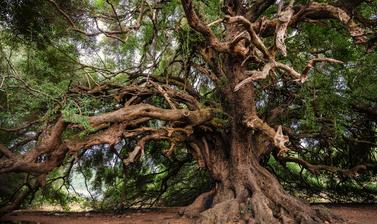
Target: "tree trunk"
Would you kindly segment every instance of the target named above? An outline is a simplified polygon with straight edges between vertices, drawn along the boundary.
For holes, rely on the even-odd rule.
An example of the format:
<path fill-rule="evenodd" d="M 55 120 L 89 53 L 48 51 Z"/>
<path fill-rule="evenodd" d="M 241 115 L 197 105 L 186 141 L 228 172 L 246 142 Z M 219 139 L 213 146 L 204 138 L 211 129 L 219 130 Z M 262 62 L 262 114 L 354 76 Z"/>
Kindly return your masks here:
<path fill-rule="evenodd" d="M 193 204 L 185 208 L 182 213 L 192 217 L 199 216 L 198 223 L 258 223 L 262 224 L 283 223 L 334 223 L 342 221 L 323 208 L 312 207 L 304 202 L 289 195 L 284 191 L 278 181 L 266 169 L 259 165 L 259 161 L 253 152 L 257 146 L 253 145 L 245 136 L 240 135 L 241 131 L 232 133 L 231 142 L 230 158 L 227 161 L 225 153 L 219 154 L 219 150 L 215 152 L 210 156 L 211 164 L 208 168 L 216 181 L 216 187 L 212 190 L 203 194 L 196 199 Z"/>
<path fill-rule="evenodd" d="M 189 216 L 199 216 L 198 223 L 258 223 L 262 224 L 285 223 L 335 223 L 341 220 L 323 208 L 312 207 L 304 202 L 287 194 L 274 176 L 259 164 L 258 156 L 265 151 L 267 146 L 256 141 L 258 133 L 245 126 L 243 119 L 246 112 L 255 112 L 254 94 L 252 84 L 242 91 L 234 92 L 233 88 L 239 81 L 245 78 L 240 66 L 241 62 L 233 58 L 228 58 L 224 66 L 228 72 L 229 81 L 222 91 L 221 95 L 226 96 L 223 101 L 223 107 L 232 120 L 227 140 L 221 139 L 223 143 L 215 143 L 220 140 L 209 140 L 210 150 L 202 153 L 205 157 L 206 166 L 216 182 L 216 187 L 212 190 L 201 195 L 189 206 L 180 212 Z M 202 144 L 207 144 L 204 140 Z"/>

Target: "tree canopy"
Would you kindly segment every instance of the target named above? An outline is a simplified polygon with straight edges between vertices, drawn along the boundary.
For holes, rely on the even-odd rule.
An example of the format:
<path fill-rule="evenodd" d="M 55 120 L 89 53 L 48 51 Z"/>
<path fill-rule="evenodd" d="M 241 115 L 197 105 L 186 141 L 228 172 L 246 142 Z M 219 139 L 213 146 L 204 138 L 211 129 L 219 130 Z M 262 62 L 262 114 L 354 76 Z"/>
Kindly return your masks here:
<path fill-rule="evenodd" d="M 257 223 L 319 223 L 336 221 L 335 217 L 289 196 L 281 187 L 298 197 L 339 201 L 376 201 L 377 121 L 377 1 L 355 0 L 320 1 L 222 0 L 131 0 L 127 1 L 111 0 L 78 1 L 49 0 L 1 0 L 0 6 L 0 179 L 5 185 L 0 186 L 1 211 L 6 212 L 33 203 L 58 203 L 64 206 L 84 198 L 89 207 L 106 209 L 163 205 L 191 205 L 181 211 L 183 215 L 196 216 L 204 223 L 253 220 Z M 78 178 L 88 194 L 76 189 Z"/>

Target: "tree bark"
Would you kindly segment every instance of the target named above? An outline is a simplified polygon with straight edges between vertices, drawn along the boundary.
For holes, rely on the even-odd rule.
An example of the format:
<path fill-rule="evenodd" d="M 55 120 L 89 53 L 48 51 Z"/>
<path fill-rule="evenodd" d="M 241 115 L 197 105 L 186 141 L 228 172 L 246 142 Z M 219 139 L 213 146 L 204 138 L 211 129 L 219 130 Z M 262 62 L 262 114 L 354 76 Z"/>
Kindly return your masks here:
<path fill-rule="evenodd" d="M 341 218 L 335 216 L 323 208 L 313 207 L 304 202 L 289 195 L 282 187 L 275 177 L 266 169 L 260 165 L 258 156 L 269 147 L 257 140 L 259 134 L 246 126 L 243 120 L 246 112 L 255 112 L 253 86 L 249 86 L 242 91 L 234 92 L 233 88 L 245 76 L 239 61 L 235 57 L 230 57 L 225 60 L 224 66 L 227 72 L 228 82 L 221 91 L 222 96 L 225 96 L 222 103 L 226 113 L 231 117 L 231 126 L 228 135 L 228 139 L 222 139 L 222 144 L 216 144 L 216 141 L 208 140 L 212 150 L 203 153 L 206 165 L 216 183 L 215 189 L 201 195 L 189 206 L 181 210 L 181 214 L 193 217 L 198 217 L 197 223 L 258 223 L 262 224 L 285 223 L 333 223 L 342 222 Z M 203 144 L 201 148 L 207 148 Z"/>
<path fill-rule="evenodd" d="M 211 151 L 209 158 L 206 158 L 207 167 L 214 178 L 216 182 L 216 187 L 212 190 L 201 195 L 189 206 L 183 209 L 180 213 L 193 217 L 198 217 L 197 223 L 258 223 L 262 224 L 269 223 L 332 223 L 343 222 L 340 218 L 335 216 L 325 209 L 318 207 L 313 207 L 302 201 L 291 196 L 284 190 L 275 177 L 259 164 L 259 160 L 254 153 L 257 147 L 264 147 L 253 143 L 253 134 L 247 135 L 245 129 L 235 127 L 233 130 L 229 139 L 230 147 L 230 157 L 226 157 L 226 149 Z"/>

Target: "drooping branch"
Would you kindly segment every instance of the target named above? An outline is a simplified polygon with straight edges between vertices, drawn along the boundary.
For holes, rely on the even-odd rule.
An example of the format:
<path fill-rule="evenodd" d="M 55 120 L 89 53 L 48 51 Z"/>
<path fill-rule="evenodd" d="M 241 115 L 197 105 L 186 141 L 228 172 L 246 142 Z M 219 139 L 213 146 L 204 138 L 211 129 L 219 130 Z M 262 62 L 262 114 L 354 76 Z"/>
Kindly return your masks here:
<path fill-rule="evenodd" d="M 131 31 L 133 30 L 137 30 L 140 28 L 143 18 L 146 14 L 148 10 L 145 10 L 145 1 L 142 1 L 140 6 L 139 15 L 137 18 L 136 22 L 134 25 L 126 26 L 122 25 L 119 15 L 118 15 L 114 6 L 110 1 L 106 1 L 111 7 L 112 10 L 119 27 L 119 30 L 104 30 L 99 27 L 98 22 L 96 17 L 94 18 L 97 28 L 98 32 L 93 32 L 91 33 L 84 30 L 80 29 L 70 16 L 69 17 L 68 13 L 63 10 L 55 0 L 45 0 L 47 1 L 54 6 L 54 7 L 64 18 L 70 26 L 72 30 L 79 33 L 90 37 L 92 36 L 96 36 L 102 34 L 103 34 L 108 37 L 116 39 L 122 42 L 124 42 L 124 40 L 119 37 L 118 36 L 118 35 L 127 34 Z"/>
<path fill-rule="evenodd" d="M 314 174 L 316 174 L 320 171 L 327 171 L 333 173 L 338 173 L 344 176 L 350 177 L 354 177 L 358 175 L 360 173 L 373 167 L 375 167 L 375 165 L 371 164 L 363 164 L 352 167 L 354 168 L 346 169 L 342 169 L 338 167 L 326 165 L 316 165 L 312 164 L 301 158 L 289 157 L 278 157 L 279 161 L 284 162 L 293 162 L 299 164 L 305 168 L 310 172 Z"/>
<path fill-rule="evenodd" d="M 365 35 L 365 31 L 359 26 L 347 12 L 340 8 L 326 3 L 311 2 L 307 7 L 306 5 L 304 11 L 297 15 L 292 18 L 293 21 L 298 21 L 304 19 L 322 19 L 331 18 L 339 20 L 347 29 L 353 38 L 355 39 L 356 43 L 365 43 L 366 41 Z"/>
<path fill-rule="evenodd" d="M 186 140 L 192 133 L 192 128 L 189 126 L 185 128 L 163 128 L 157 129 L 145 128 L 141 128 L 137 130 L 132 130 L 125 133 L 126 137 L 134 135 L 140 133 L 147 133 L 147 135 L 138 140 L 136 145 L 133 150 L 129 153 L 127 158 L 123 159 L 123 163 L 127 166 L 135 161 L 138 156 L 144 156 L 144 151 L 145 145 L 148 141 L 155 140 L 168 140 L 171 144 L 171 148 L 166 152 L 169 156 L 172 152 L 173 148 L 177 142 L 182 142 Z"/>
<path fill-rule="evenodd" d="M 358 24 L 353 17 L 351 12 L 348 10 L 344 10 L 341 3 L 334 5 L 325 3 L 321 3 L 310 1 L 304 5 L 294 5 L 293 8 L 294 12 L 289 21 L 288 27 L 295 27 L 299 24 L 305 22 L 313 22 L 321 20 L 326 20 L 333 19 L 337 20 L 342 23 L 354 39 L 356 44 L 367 44 L 368 42 L 366 37 L 367 33 L 365 29 L 362 26 L 368 27 L 362 23 Z M 277 30 L 278 25 L 280 22 L 278 18 L 274 18 L 270 20 L 265 18 L 263 18 L 253 23 L 254 29 L 259 30 L 261 36 L 266 37 L 275 35 Z"/>
<path fill-rule="evenodd" d="M 10 128 L 0 127 L 0 130 L 8 132 L 17 132 L 28 128 L 34 125 L 35 124 L 41 122 L 38 120 L 34 120 L 36 121 L 32 121 L 20 127 Z"/>
<path fill-rule="evenodd" d="M 79 150 L 88 148 L 94 145 L 106 144 L 113 145 L 119 142 L 121 139 L 125 125 L 121 123 L 122 124 L 114 124 L 105 130 L 88 136 L 88 137 L 82 140 L 83 139 L 75 140 L 66 140 L 65 143 L 67 145 L 70 154 L 74 154 L 78 152 Z"/>
<path fill-rule="evenodd" d="M 48 128 L 41 134 L 39 144 L 31 150 L 25 154 L 17 154 L 8 152 L 9 159 L 1 160 L 0 163 L 0 173 L 15 171 L 16 172 L 28 172 L 43 173 L 47 172 L 51 170 L 60 164 L 64 158 L 67 149 L 61 141 L 61 136 L 66 126 L 62 118 L 59 118 L 54 125 Z M 36 159 L 42 155 L 48 155 L 51 157 L 46 161 L 38 162 Z M 4 146 L 3 151 L 7 151 Z"/>
<path fill-rule="evenodd" d="M 26 183 L 26 189 L 21 189 L 21 190 L 15 198 L 8 204 L 0 208 L 0 215 L 18 209 L 28 196 L 34 194 L 39 188 L 39 182 L 35 180 L 34 180 L 29 183 Z"/>
<path fill-rule="evenodd" d="M 194 126 L 200 125 L 212 119 L 213 113 L 213 109 L 200 109 L 195 111 L 191 111 L 186 109 L 164 109 L 146 104 L 137 104 L 128 106 L 115 111 L 95 116 L 88 117 L 88 121 L 93 128 L 102 128 L 107 125 L 109 128 L 102 132 L 96 133 L 83 140 L 76 141 L 72 140 L 62 142 L 61 136 L 66 126 L 62 118 L 58 119 L 55 125 L 48 129 L 41 135 L 41 139 L 36 147 L 24 155 L 16 154 L 12 153 L 3 146 L 0 150 L 7 155 L 8 159 L 0 161 L 0 173 L 15 171 L 14 172 L 44 173 L 48 172 L 59 165 L 64 158 L 67 152 L 74 153 L 83 148 L 87 148 L 93 145 L 108 143 L 112 145 L 117 143 L 123 135 L 123 129 L 129 125 L 134 124 L 134 121 L 145 118 L 151 118 L 174 122 L 181 122 L 182 124 Z M 42 155 L 50 155 L 46 161 L 38 162 L 37 158 Z M 171 138 L 171 131 L 166 131 L 164 137 Z M 144 142 L 150 140 L 145 138 Z M 159 137 L 163 136 L 160 132 Z M 163 131 L 169 129 L 160 129 Z"/>
<path fill-rule="evenodd" d="M 183 142 L 186 138 L 192 134 L 192 127 L 199 126 L 206 122 L 211 120 L 213 116 L 213 109 L 209 108 L 205 109 L 200 109 L 198 100 L 183 91 L 178 91 L 166 85 L 162 85 L 156 82 L 150 80 L 139 85 L 120 86 L 111 84 L 105 84 L 97 86 L 91 89 L 84 87 L 78 86 L 71 90 L 75 93 L 105 96 L 107 95 L 113 97 L 118 101 L 127 100 L 124 104 L 125 106 L 117 110 L 94 116 L 87 117 L 87 121 L 95 133 L 91 134 L 84 139 L 80 138 L 69 139 L 65 140 L 63 145 L 67 147 L 69 154 L 75 154 L 82 149 L 87 149 L 94 145 L 104 144 L 108 144 L 112 147 L 122 139 L 142 137 L 138 142 L 135 148 L 124 161 L 126 165 L 132 163 L 143 151 L 145 143 L 151 140 L 169 140 L 171 144 L 168 154 L 172 152 L 177 142 Z M 150 97 L 156 94 L 160 94 L 172 109 L 164 109 L 153 105 L 140 103 L 142 101 L 136 100 L 139 97 Z M 168 122 L 165 126 L 155 129 L 144 127 L 134 129 L 134 127 L 145 126 L 147 121 L 152 119 L 156 119 Z M 72 124 L 67 127 L 83 129 L 82 125 Z M 180 109 L 182 103 L 186 104 L 188 109 Z M 183 134 L 177 135 L 178 132 Z"/>
<path fill-rule="evenodd" d="M 0 173 L 15 172 L 23 172 L 37 174 L 47 173 L 60 165 L 63 161 L 68 150 L 64 144 L 52 149 L 54 151 L 47 153 L 36 153 L 35 148 L 31 151 L 23 155 L 18 154 L 8 159 L 2 160 L 0 162 Z M 48 157 L 46 161 L 42 161 L 38 162 L 38 157 L 43 158 L 44 155 Z"/>

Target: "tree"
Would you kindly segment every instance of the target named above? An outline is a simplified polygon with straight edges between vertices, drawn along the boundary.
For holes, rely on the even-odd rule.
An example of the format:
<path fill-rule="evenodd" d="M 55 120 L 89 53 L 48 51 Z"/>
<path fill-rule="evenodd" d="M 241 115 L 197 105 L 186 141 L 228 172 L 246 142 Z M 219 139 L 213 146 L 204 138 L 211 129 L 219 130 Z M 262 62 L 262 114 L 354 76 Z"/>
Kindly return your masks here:
<path fill-rule="evenodd" d="M 25 189 L 21 189 L 13 203 L 3 207 L 4 211 L 17 208 L 27 196 L 46 184 L 46 176 L 69 161 L 75 161 L 95 146 L 102 145 L 121 162 L 126 169 L 145 154 L 146 147 L 155 142 L 163 142 L 163 146 L 152 148 L 168 157 L 178 150 L 187 150 L 195 159 L 199 167 L 207 169 L 215 183 L 213 189 L 201 195 L 180 213 L 190 216 L 198 216 L 201 223 L 251 222 L 260 223 L 320 223 L 342 221 L 322 208 L 313 207 L 287 194 L 263 161 L 271 156 L 282 164 L 296 163 L 313 174 L 324 170 L 347 178 L 374 167 L 373 151 L 376 144 L 376 126 L 374 109 L 377 97 L 371 92 L 355 100 L 357 86 L 343 91 L 341 85 L 354 85 L 347 79 L 361 71 L 362 66 L 354 66 L 366 51 L 370 61 L 375 62 L 376 1 L 258 1 L 163 1 L 96 1 L 81 2 L 80 7 L 75 7 L 75 2 L 47 0 L 36 3 L 29 1 L 6 2 L 2 12 L 4 36 L 30 37 L 39 36 L 38 40 L 21 40 L 17 51 L 28 55 L 29 49 L 40 58 L 35 57 L 34 71 L 26 66 L 29 57 L 12 57 L 13 43 L 2 44 L 2 68 L 8 75 L 2 78 L 5 99 L 8 103 L 2 107 L 5 136 L 0 148 L 2 155 L 0 166 L 0 173 L 26 173 Z M 339 136 L 356 144 L 364 144 L 365 150 L 357 161 L 335 164 L 323 158 L 334 158 L 340 154 L 336 149 L 341 143 Z M 26 28 L 17 22 L 18 8 L 26 8 L 36 13 L 28 13 L 34 23 Z M 124 139 L 133 149 L 120 154 L 115 146 Z M 316 42 L 306 46 L 304 42 L 325 36 L 335 37 L 325 44 Z M 15 142 L 19 135 L 30 130 L 34 131 L 32 137 Z M 93 55 L 100 49 L 104 61 L 89 58 L 88 54 Z M 331 99 L 337 109 L 345 109 L 343 113 L 329 109 L 327 104 Z M 364 84 L 376 79 L 376 71 L 368 75 Z M 372 123 L 368 126 L 346 122 L 364 120 Z M 36 144 L 26 148 L 21 146 L 32 140 L 37 140 Z M 341 51 L 353 47 L 348 56 Z M 328 95 L 314 91 L 322 88 Z M 21 91 L 12 92 L 13 86 Z M 46 22 L 52 26 L 42 27 Z M 333 76 L 339 70 L 341 75 Z M 321 71 L 312 71 L 319 67 Z"/>

